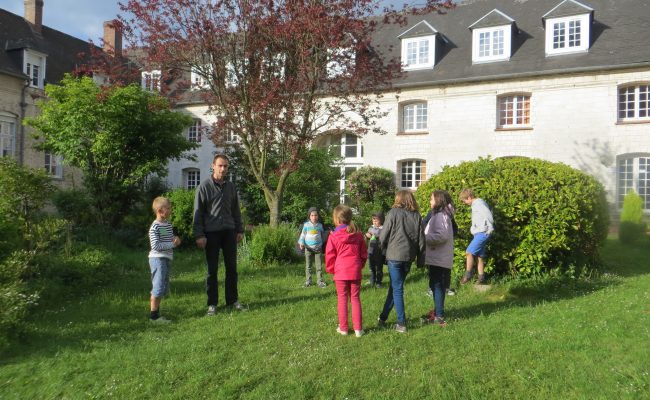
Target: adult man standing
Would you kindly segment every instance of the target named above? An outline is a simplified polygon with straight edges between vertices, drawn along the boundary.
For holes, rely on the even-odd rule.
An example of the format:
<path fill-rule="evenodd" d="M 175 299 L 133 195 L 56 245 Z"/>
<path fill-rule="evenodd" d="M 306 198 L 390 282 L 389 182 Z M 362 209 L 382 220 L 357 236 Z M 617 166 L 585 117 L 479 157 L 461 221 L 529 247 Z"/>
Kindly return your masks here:
<path fill-rule="evenodd" d="M 226 155 L 218 154 L 213 157 L 212 168 L 212 175 L 201 183 L 196 191 L 194 206 L 194 216 L 193 231 L 198 248 L 205 250 L 208 269 L 207 274 L 207 293 L 208 317 L 215 314 L 218 301 L 218 289 L 217 272 L 220 249 L 223 254 L 225 269 L 225 295 L 226 305 L 240 311 L 246 308 L 238 301 L 237 278 L 237 244 L 243 237 L 243 227 L 236 188 L 234 184 L 226 179 L 228 171 L 229 161 Z"/>

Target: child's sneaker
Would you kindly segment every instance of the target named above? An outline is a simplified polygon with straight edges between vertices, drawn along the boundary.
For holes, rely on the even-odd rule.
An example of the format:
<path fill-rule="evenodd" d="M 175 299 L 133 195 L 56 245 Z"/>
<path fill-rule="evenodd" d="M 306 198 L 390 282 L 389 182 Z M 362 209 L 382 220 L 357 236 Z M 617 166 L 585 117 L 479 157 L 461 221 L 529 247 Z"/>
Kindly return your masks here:
<path fill-rule="evenodd" d="M 478 275 L 477 284 L 482 285 L 483 285 L 487 283 L 487 278 L 486 280 L 485 274 L 480 274 Z"/>
<path fill-rule="evenodd" d="M 318 287 L 322 289 L 327 287 L 327 284 L 324 282 L 322 281 L 318 283 Z"/>
<path fill-rule="evenodd" d="M 435 318 L 436 318 L 436 314 L 435 309 L 432 309 L 425 315 L 421 317 L 421 321 L 423 324 L 427 324 L 432 323 Z"/>
<path fill-rule="evenodd" d="M 303 287 L 310 287 L 312 284 L 312 282 L 310 281 L 308 281 L 304 283 Z"/>
<path fill-rule="evenodd" d="M 381 284 L 383 283 L 379 282 L 375 284 L 375 288 L 380 289 L 384 286 Z"/>
<path fill-rule="evenodd" d="M 465 284 L 471 280 L 472 276 L 472 272 L 466 272 L 463 276 L 463 277 L 460 282 L 460 284 Z"/>
<path fill-rule="evenodd" d="M 150 322 L 153 324 L 168 324 L 172 322 L 172 321 L 162 316 L 161 316 L 156 319 L 150 319 Z"/>
<path fill-rule="evenodd" d="M 434 296 L 433 290 L 430 287 L 427 291 L 427 296 L 433 298 Z"/>
<path fill-rule="evenodd" d="M 209 305 L 208 308 L 207 312 L 207 316 L 214 316 L 216 313 L 216 306 L 214 305 Z"/>
<path fill-rule="evenodd" d="M 453 289 L 449 288 L 448 290 L 447 288 L 447 294 L 448 296 L 452 296 L 456 295 L 456 291 Z"/>
<path fill-rule="evenodd" d="M 396 324 L 394 326 L 395 331 L 399 333 L 406 333 L 407 331 L 406 325 Z"/>
<path fill-rule="evenodd" d="M 432 320 L 432 324 L 442 326 L 440 327 L 445 327 L 447 324 L 443 317 L 435 317 L 433 321 Z"/>
<path fill-rule="evenodd" d="M 386 322 L 380 318 L 378 318 L 377 321 L 377 327 L 381 329 L 386 327 Z"/>
<path fill-rule="evenodd" d="M 342 335 L 347 337 L 348 333 L 349 332 L 341 330 L 340 326 L 339 328 L 338 326 L 336 330 L 337 332 L 338 333 Z"/>
<path fill-rule="evenodd" d="M 355 335 L 356 337 L 360 337 L 364 335 L 364 331 L 362 330 L 355 330 Z"/>

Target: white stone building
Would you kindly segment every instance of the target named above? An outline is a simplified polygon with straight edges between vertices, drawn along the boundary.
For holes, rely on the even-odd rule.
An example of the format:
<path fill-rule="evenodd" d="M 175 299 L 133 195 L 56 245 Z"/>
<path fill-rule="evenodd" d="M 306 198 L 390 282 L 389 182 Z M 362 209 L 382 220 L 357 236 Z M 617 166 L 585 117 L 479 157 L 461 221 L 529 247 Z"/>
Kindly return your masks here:
<path fill-rule="evenodd" d="M 410 18 L 407 26 L 381 26 L 374 39 L 376 50 L 388 57 L 401 57 L 406 74 L 381 101 L 389 115 L 379 123 L 389 133 L 358 138 L 350 134 L 321 138 L 314 145 L 339 144 L 345 160 L 344 173 L 366 164 L 394 170 L 398 187 L 414 189 L 444 166 L 482 157 L 526 156 L 564 163 L 592 174 L 602 182 L 614 209 L 619 208 L 625 193 L 632 188 L 642 196 L 646 211 L 650 211 L 650 47 L 650 25 L 647 18 L 648 2 L 644 0 L 584 0 L 474 0 L 461 3 L 447 13 Z M 209 174 L 209 164 L 215 149 L 210 141 L 203 140 L 197 161 L 184 161 L 170 164 L 169 183 L 174 186 L 192 187 Z M 206 106 L 189 101 L 181 106 L 205 126 L 212 121 L 205 114 Z M 196 129 L 190 129 L 188 138 L 196 138 Z"/>

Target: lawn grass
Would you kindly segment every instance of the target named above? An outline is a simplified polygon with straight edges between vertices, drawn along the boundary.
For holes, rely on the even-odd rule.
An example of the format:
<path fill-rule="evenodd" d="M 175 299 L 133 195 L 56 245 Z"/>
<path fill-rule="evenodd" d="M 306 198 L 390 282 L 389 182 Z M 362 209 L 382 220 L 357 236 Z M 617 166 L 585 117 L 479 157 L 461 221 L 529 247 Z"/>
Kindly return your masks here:
<path fill-rule="evenodd" d="M 203 257 L 198 251 L 176 252 L 171 296 L 163 301 L 163 314 L 175 321 L 170 326 L 152 326 L 148 321 L 148 267 L 144 252 L 124 255 L 134 266 L 110 286 L 79 301 L 45 305 L 30 322 L 25 336 L 2 356 L 0 363 L 0 399 L 162 398 L 169 399 L 411 399 L 430 398 L 453 399 L 650 399 L 650 240 L 630 249 L 610 239 L 602 251 L 608 267 L 597 277 L 574 279 L 542 279 L 496 283 L 484 294 L 467 285 L 447 300 L 447 328 L 420 325 L 418 317 L 430 309 L 433 302 L 426 295 L 427 278 L 423 270 L 414 269 L 406 280 L 405 293 L 409 331 L 405 335 L 375 328 L 387 289 L 363 289 L 362 298 L 366 335 L 361 338 L 338 336 L 334 285 L 323 289 L 302 287 L 304 267 L 302 263 L 256 267 L 243 262 L 239 268 L 240 298 L 251 310 L 234 314 L 220 306 L 216 317 L 206 318 Z"/>

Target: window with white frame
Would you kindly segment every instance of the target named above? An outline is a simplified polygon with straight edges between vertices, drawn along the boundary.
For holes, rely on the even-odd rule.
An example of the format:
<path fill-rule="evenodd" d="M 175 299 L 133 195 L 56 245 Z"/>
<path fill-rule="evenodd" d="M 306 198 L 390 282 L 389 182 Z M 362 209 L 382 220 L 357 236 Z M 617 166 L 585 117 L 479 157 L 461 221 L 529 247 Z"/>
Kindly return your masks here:
<path fill-rule="evenodd" d="M 524 94 L 518 94 L 516 95 L 505 95 L 499 96 L 497 100 L 498 104 L 498 120 L 497 124 L 498 128 L 509 128 L 530 127 L 530 95 Z"/>
<path fill-rule="evenodd" d="M 546 53 L 550 55 L 576 52 L 587 51 L 589 46 L 589 14 L 574 16 L 546 20 Z"/>
<path fill-rule="evenodd" d="M 361 138 L 351 133 L 343 133 L 324 136 L 315 146 L 327 149 L 333 154 L 342 158 L 341 162 L 337 165 L 341 168 L 341 176 L 339 180 L 339 189 L 340 201 L 345 204 L 348 199 L 345 189 L 347 178 L 353 172 L 363 165 L 364 148 Z"/>
<path fill-rule="evenodd" d="M 28 77 L 30 87 L 38 88 L 42 89 L 44 87 L 44 83 L 46 68 L 46 57 L 44 54 L 36 52 L 32 50 L 24 50 L 24 62 L 23 71 Z"/>
<path fill-rule="evenodd" d="M 236 132 L 231 130 L 232 131 L 228 131 L 226 139 L 227 144 L 228 143 L 240 143 L 241 138 L 240 137 Z"/>
<path fill-rule="evenodd" d="M 62 157 L 51 153 L 45 152 L 44 159 L 44 167 L 47 174 L 55 178 L 63 178 L 62 163 Z"/>
<path fill-rule="evenodd" d="M 331 79 L 339 76 L 348 75 L 352 72 L 351 69 L 354 63 L 354 51 L 350 48 L 337 48 L 335 49 L 328 49 L 328 59 L 326 69 L 327 77 Z"/>
<path fill-rule="evenodd" d="M 416 102 L 402 105 L 401 107 L 402 115 L 401 132 L 418 132 L 428 130 L 428 107 L 426 102 Z"/>
<path fill-rule="evenodd" d="M 192 124 L 188 129 L 188 141 L 191 142 L 200 143 L 201 141 L 202 123 L 201 119 L 195 118 L 197 119 L 193 119 L 193 123 Z"/>
<path fill-rule="evenodd" d="M 192 189 L 198 187 L 201 181 L 200 170 L 193 168 L 184 170 L 184 187 L 187 189 Z"/>
<path fill-rule="evenodd" d="M 506 26 L 494 27 L 473 30 L 473 62 L 485 62 L 507 60 L 510 58 L 511 48 L 511 25 Z"/>
<path fill-rule="evenodd" d="M 399 173 L 400 179 L 399 186 L 404 189 L 416 189 L 426 178 L 426 160 L 407 160 L 399 162 Z"/>
<path fill-rule="evenodd" d="M 623 201 L 626 194 L 630 191 L 634 191 L 643 199 L 643 209 L 647 211 L 650 210 L 650 154 L 645 155 L 624 157 L 618 159 L 617 172 L 617 202 L 620 209 L 623 205 Z"/>
<path fill-rule="evenodd" d="M 640 84 L 631 86 L 619 87 L 618 92 L 618 121 L 650 121 L 650 84 Z"/>
<path fill-rule="evenodd" d="M 15 155 L 16 127 L 16 118 L 8 114 L 0 112 L 0 157 L 13 156 Z"/>
<path fill-rule="evenodd" d="M 153 70 L 151 71 L 143 71 L 141 75 L 141 87 L 146 90 L 151 91 L 160 91 L 161 70 Z"/>
<path fill-rule="evenodd" d="M 433 67 L 435 62 L 435 36 L 425 36 L 413 38 L 402 39 L 402 62 L 405 70 L 410 70 L 428 68 Z"/>

